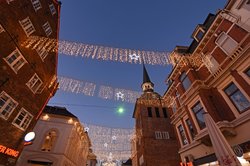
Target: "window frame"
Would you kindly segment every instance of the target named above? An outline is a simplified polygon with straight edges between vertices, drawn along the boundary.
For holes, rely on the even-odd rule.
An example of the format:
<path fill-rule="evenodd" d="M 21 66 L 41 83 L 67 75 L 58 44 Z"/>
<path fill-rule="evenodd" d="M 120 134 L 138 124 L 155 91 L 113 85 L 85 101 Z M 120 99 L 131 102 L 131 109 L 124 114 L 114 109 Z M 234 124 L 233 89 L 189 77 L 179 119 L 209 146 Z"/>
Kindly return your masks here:
<path fill-rule="evenodd" d="M 192 83 L 188 76 L 189 75 L 185 72 L 182 72 L 182 73 L 179 78 L 183 88 L 184 88 L 185 92 L 186 91 L 191 87 Z M 188 88 L 186 84 L 186 82 L 188 84 Z"/>
<path fill-rule="evenodd" d="M 8 98 L 7 99 L 3 105 L 0 109 L 0 117 L 6 120 L 9 118 L 9 117 L 13 112 L 16 108 L 18 104 L 18 102 L 16 101 L 8 94 L 4 91 L 3 90 L 0 94 L 0 101 L 4 101 L 2 99 L 3 94 L 4 95 Z M 10 107 L 9 105 L 11 102 L 15 104 L 14 107 L 13 106 L 10 110 L 6 110 L 8 111 L 5 110 L 8 105 L 9 109 Z M 6 111 L 6 112 L 4 116 L 2 113 L 4 111 Z M 7 117 L 6 115 L 7 113 Z"/>
<path fill-rule="evenodd" d="M 186 133 L 182 124 L 179 124 L 177 127 L 178 134 L 180 138 L 179 140 L 180 140 L 182 146 L 184 146 L 188 144 L 189 144 L 186 134 Z"/>
<path fill-rule="evenodd" d="M 48 55 L 49 54 L 47 50 L 42 48 L 40 49 L 36 49 L 37 54 L 38 54 L 42 61 L 46 60 L 45 59 Z"/>
<path fill-rule="evenodd" d="M 19 23 L 27 36 L 28 37 L 33 33 L 36 31 L 34 26 L 31 21 L 29 17 L 24 18 L 23 20 L 19 20 Z"/>
<path fill-rule="evenodd" d="M 57 12 L 53 3 L 49 4 L 50 11 L 52 15 L 52 16 L 57 13 Z"/>
<path fill-rule="evenodd" d="M 28 85 L 28 87 L 34 94 L 39 93 L 41 93 L 43 89 L 42 87 L 43 83 L 43 82 L 39 76 L 35 73 L 33 75 L 26 84 L 27 87 Z M 39 80 L 40 82 L 40 83 L 34 90 L 33 88 Z M 37 79 L 38 80 L 33 80 L 33 79 Z M 36 77 L 38 78 L 35 78 Z M 33 82 L 35 83 L 32 83 Z"/>
<path fill-rule="evenodd" d="M 48 21 L 46 22 L 42 25 L 42 27 L 47 37 L 49 37 L 52 33 L 52 29 Z"/>
<path fill-rule="evenodd" d="M 238 46 L 238 42 L 234 40 L 231 36 L 224 32 L 221 32 L 218 36 L 215 41 L 215 43 L 223 52 L 229 56 L 232 55 L 235 50 Z M 228 41 L 231 40 L 235 46 L 233 50 L 232 49 L 230 53 L 229 50 L 226 50 L 225 47 L 222 46 L 227 42 L 225 41 Z M 224 40 L 223 38 L 221 42 L 218 42 L 223 35 L 225 35 Z"/>
<path fill-rule="evenodd" d="M 162 135 L 161 131 L 155 131 L 155 139 L 163 139 L 162 136 Z"/>
<path fill-rule="evenodd" d="M 194 39 L 198 42 L 200 42 L 204 36 L 205 32 L 205 30 L 201 27 L 199 27 L 195 33 L 194 35 Z M 197 36 L 201 31 L 202 35 L 200 38 Z"/>
<path fill-rule="evenodd" d="M 41 10 L 42 6 L 40 0 L 31 0 L 32 5 L 36 13 L 40 8 Z"/>
<path fill-rule="evenodd" d="M 28 63 L 27 61 L 18 49 L 17 47 L 13 52 L 8 55 L 7 57 L 3 58 L 8 65 L 10 66 L 13 71 L 17 74 L 20 69 L 27 63 Z M 15 56 L 16 54 L 16 59 L 14 60 L 10 63 L 9 61 L 11 58 L 11 57 Z M 20 64 L 16 69 L 15 65 L 19 63 L 21 59 L 22 60 L 23 60 L 22 64 Z"/>
<path fill-rule="evenodd" d="M 227 86 L 223 88 L 223 91 L 228 98 L 234 106 L 238 112 L 239 114 L 240 112 L 240 114 L 244 112 L 250 108 L 250 102 L 248 98 L 244 95 L 244 92 L 243 94 L 240 88 L 239 90 L 239 88 L 232 80 Z M 230 97 L 237 93 L 238 92 L 243 96 L 246 101 L 248 101 L 249 105 L 249 106 L 245 108 L 242 110 L 241 110 L 238 108 L 236 103 L 235 102 L 237 101 L 233 101 L 235 100 Z M 235 90 L 229 94 L 225 91 L 232 85 L 234 85 L 236 88 L 236 90 Z"/>
<path fill-rule="evenodd" d="M 200 101 L 197 101 L 191 108 L 192 113 L 193 113 L 197 123 L 200 129 L 201 130 L 206 128 L 205 121 L 203 115 L 204 111 L 205 113 L 206 112 L 203 106 Z M 198 121 L 197 115 L 200 111 L 201 112 L 203 111 L 203 114 L 202 112 L 201 115 L 203 116 L 201 116 L 204 122 L 204 126 L 202 126 L 202 125 L 199 120 Z M 194 110 L 194 108 L 198 106 L 199 104 L 200 106 L 201 107 L 197 110 Z"/>
<path fill-rule="evenodd" d="M 185 123 L 188 129 L 189 134 L 192 140 L 194 140 L 194 138 L 196 134 L 195 135 L 195 130 L 194 126 L 191 121 L 190 118 L 186 118 L 188 119 L 185 119 Z"/>
<path fill-rule="evenodd" d="M 22 108 L 21 109 L 17 115 L 12 122 L 13 125 L 20 129 L 24 131 L 27 129 L 31 122 L 33 118 L 33 115 L 26 110 L 27 109 Z M 20 124 L 16 124 L 18 123 L 16 122 L 19 118 L 19 117 L 23 112 L 24 114 L 20 122 Z M 25 126 L 22 125 L 26 124 L 25 125 Z M 29 119 L 26 118 L 28 117 Z"/>

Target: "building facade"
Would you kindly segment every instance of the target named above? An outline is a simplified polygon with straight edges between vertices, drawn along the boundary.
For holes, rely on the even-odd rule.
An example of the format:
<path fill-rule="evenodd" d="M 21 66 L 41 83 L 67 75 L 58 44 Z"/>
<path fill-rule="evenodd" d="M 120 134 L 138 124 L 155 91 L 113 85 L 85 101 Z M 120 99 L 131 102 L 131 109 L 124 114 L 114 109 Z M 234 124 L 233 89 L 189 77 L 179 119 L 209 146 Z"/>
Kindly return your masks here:
<path fill-rule="evenodd" d="M 89 151 L 91 144 L 90 140 L 82 125 L 79 121 L 78 118 L 71 113 L 65 108 L 61 107 L 56 107 L 46 106 L 43 112 L 34 129 L 35 134 L 36 132 L 36 137 L 31 145 L 26 145 L 18 160 L 17 166 L 33 166 L 37 165 L 64 166 L 86 166 L 87 162 L 87 158 L 89 154 Z"/>
<path fill-rule="evenodd" d="M 249 164 L 246 160 L 250 161 L 250 135 L 248 131 L 250 124 L 250 51 L 250 38 L 249 34 L 250 30 L 250 2 L 243 0 L 237 1 L 229 0 L 224 9 L 219 11 L 215 15 L 209 14 L 203 24 L 199 24 L 195 29 L 192 35 L 193 41 L 189 47 L 177 46 L 170 55 L 170 60 L 174 67 L 166 81 L 169 86 L 164 95 L 164 101 L 168 104 L 168 109 L 172 111 L 171 122 L 174 127 L 178 137 L 180 147 L 179 152 L 183 163 L 187 163 L 191 162 L 195 165 L 202 165 L 204 164 L 217 165 L 217 160 L 206 126 L 203 116 L 203 112 L 208 112 L 215 121 L 242 164 Z"/>
<path fill-rule="evenodd" d="M 1 153 L 0 154 L 0 165 L 10 165 L 15 163 L 21 151 L 22 151 L 24 135 L 33 128 L 43 108 L 51 97 L 55 92 L 57 88 L 57 52 L 48 52 L 42 48 L 32 49 L 21 46 L 29 37 L 33 36 L 54 38 L 53 39 L 58 40 L 60 4 L 57 0 L 2 0 L 0 3 L 0 60 L 0 129 L 1 133 L 0 144 Z"/>
<path fill-rule="evenodd" d="M 170 118 L 166 108 L 163 105 L 161 96 L 153 90 L 154 84 L 150 80 L 147 72 L 144 65 L 143 67 L 143 83 L 142 85 L 143 93 L 140 98 L 137 99 L 135 106 L 133 117 L 136 121 L 135 126 L 135 135 L 132 141 L 132 155 L 131 157 L 133 166 L 174 166 L 179 165 L 178 145 L 172 125 L 170 123 Z"/>

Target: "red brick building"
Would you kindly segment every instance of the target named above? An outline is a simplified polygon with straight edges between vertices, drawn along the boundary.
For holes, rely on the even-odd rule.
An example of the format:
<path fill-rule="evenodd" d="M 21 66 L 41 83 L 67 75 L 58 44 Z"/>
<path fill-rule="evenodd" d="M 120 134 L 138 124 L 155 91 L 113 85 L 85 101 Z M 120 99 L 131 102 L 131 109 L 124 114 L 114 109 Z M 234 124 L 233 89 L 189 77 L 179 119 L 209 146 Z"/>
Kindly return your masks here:
<path fill-rule="evenodd" d="M 204 23 L 198 25 L 192 35 L 193 41 L 190 46 L 186 47 L 182 46 L 177 46 L 171 54 L 170 59 L 174 67 L 166 81 L 169 86 L 164 96 L 164 101 L 168 104 L 168 109 L 172 110 L 171 123 L 173 124 L 177 134 L 180 146 L 179 153 L 183 162 L 193 162 L 194 165 L 200 165 L 205 164 L 216 165 L 217 160 L 208 134 L 203 116 L 203 112 L 208 112 L 215 121 L 229 143 L 244 165 L 245 160 L 250 160 L 250 135 L 249 131 L 250 121 L 250 51 L 249 47 L 250 38 L 249 34 L 250 28 L 250 6 L 249 1 L 237 1 L 229 0 L 224 9 L 215 14 L 209 14 Z"/>
<path fill-rule="evenodd" d="M 50 98 L 55 92 L 57 88 L 57 53 L 48 52 L 41 48 L 34 50 L 28 48 L 22 47 L 22 43 L 32 36 L 46 37 L 58 40 L 59 25 L 60 3 L 56 0 L 3 0 L 0 3 L 0 55 L 0 130 L 1 134 L 0 143 L 0 164 L 12 165 L 18 157 L 23 147 L 23 139 L 25 134 L 32 130 L 44 107 Z"/>
<path fill-rule="evenodd" d="M 158 93 L 154 92 L 154 84 L 150 80 L 147 71 L 143 65 L 143 83 L 142 85 L 143 93 L 140 98 L 137 99 L 134 110 L 133 117 L 136 121 L 135 129 L 136 133 L 134 138 L 132 140 L 132 165 L 135 166 L 175 166 L 179 165 L 180 160 L 178 153 L 178 145 L 177 140 L 175 136 L 174 130 L 170 122 L 170 118 L 166 108 L 164 107 L 162 101 L 162 97 Z"/>

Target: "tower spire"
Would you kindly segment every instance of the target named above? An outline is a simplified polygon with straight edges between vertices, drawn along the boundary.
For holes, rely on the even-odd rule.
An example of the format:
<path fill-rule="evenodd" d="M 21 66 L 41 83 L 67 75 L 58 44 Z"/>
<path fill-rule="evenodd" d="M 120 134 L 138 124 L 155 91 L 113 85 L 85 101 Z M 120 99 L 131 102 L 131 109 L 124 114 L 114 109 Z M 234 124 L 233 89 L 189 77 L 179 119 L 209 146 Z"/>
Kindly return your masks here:
<path fill-rule="evenodd" d="M 154 85 L 151 81 L 149 77 L 148 73 L 144 64 L 143 62 L 143 81 L 142 86 L 143 92 L 153 92 L 153 89 Z"/>

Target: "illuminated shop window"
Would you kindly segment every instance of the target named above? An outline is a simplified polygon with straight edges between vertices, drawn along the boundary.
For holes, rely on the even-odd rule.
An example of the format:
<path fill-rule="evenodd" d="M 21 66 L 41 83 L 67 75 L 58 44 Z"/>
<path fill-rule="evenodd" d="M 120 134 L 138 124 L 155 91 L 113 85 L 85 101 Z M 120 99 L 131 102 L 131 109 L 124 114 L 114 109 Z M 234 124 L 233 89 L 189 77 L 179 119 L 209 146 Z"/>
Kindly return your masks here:
<path fill-rule="evenodd" d="M 237 87 L 233 82 L 229 84 L 224 90 L 224 91 L 230 99 L 231 101 L 240 113 L 241 112 L 242 112 L 250 107 L 250 102 L 248 100 L 243 94 Z"/>
<path fill-rule="evenodd" d="M 42 85 L 43 83 L 39 77 L 38 78 L 37 74 L 34 74 L 32 77 L 26 84 L 29 88 L 34 94 L 37 93 L 41 93 L 42 89 Z"/>
<path fill-rule="evenodd" d="M 10 115 L 14 110 L 18 104 L 15 100 L 10 97 L 7 93 L 3 92 L 1 92 L 0 97 L 0 116 L 5 119 L 9 119 L 8 118 Z"/>
<path fill-rule="evenodd" d="M 19 22 L 25 32 L 28 37 L 34 32 L 35 32 L 35 29 L 30 19 L 29 18 L 29 17 L 26 18 L 20 21 Z"/>
<path fill-rule="evenodd" d="M 47 151 L 47 152 L 51 151 L 54 145 L 55 145 L 56 137 L 57 135 L 55 131 L 52 131 L 48 132 L 45 136 L 43 144 L 41 150 L 43 151 Z"/>
<path fill-rule="evenodd" d="M 19 128 L 23 130 L 27 130 L 26 129 L 30 123 L 33 117 L 30 113 L 23 108 L 22 108 L 14 120 L 12 124 Z"/>
<path fill-rule="evenodd" d="M 50 25 L 47 21 L 44 25 L 43 23 L 43 28 L 46 35 L 47 36 L 49 36 L 52 32 L 52 30 Z"/>
<path fill-rule="evenodd" d="M 190 133 L 192 139 L 193 139 L 195 135 L 195 131 L 191 122 L 190 119 L 187 119 L 186 122 L 188 129 Z"/>
<path fill-rule="evenodd" d="M 16 50 L 15 50 L 9 55 L 5 58 L 4 59 L 14 72 L 17 73 L 20 68 L 26 63 L 27 63 L 27 62 L 23 56 L 17 48 Z"/>
<path fill-rule="evenodd" d="M 33 7 L 35 11 L 40 10 L 38 9 L 42 8 L 41 4 L 39 0 L 31 0 Z"/>
<path fill-rule="evenodd" d="M 238 44 L 237 42 L 228 35 L 226 33 L 222 32 L 218 37 L 215 42 L 227 55 L 231 55 L 236 48 Z"/>
<path fill-rule="evenodd" d="M 180 82 L 181 80 L 184 89 L 186 90 L 190 87 L 191 83 L 191 82 L 188 77 L 186 73 L 184 73 L 186 72 L 182 73 L 180 77 Z"/>
<path fill-rule="evenodd" d="M 49 6 L 51 14 L 53 15 L 56 14 L 56 10 L 53 4 L 50 4 Z"/>
<path fill-rule="evenodd" d="M 189 144 L 188 143 L 184 130 L 182 125 L 180 125 L 179 124 L 178 129 L 181 139 L 183 145 Z"/>
<path fill-rule="evenodd" d="M 194 114 L 199 125 L 200 129 L 202 129 L 206 127 L 205 122 L 203 117 L 203 113 L 205 113 L 205 112 L 200 102 L 197 102 L 192 108 L 192 110 Z"/>

